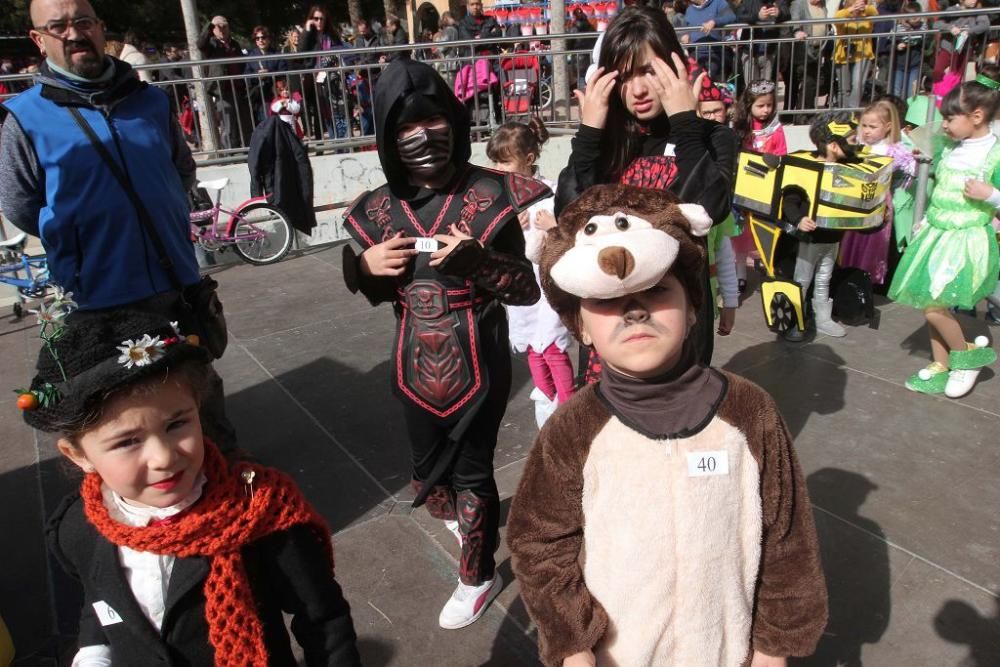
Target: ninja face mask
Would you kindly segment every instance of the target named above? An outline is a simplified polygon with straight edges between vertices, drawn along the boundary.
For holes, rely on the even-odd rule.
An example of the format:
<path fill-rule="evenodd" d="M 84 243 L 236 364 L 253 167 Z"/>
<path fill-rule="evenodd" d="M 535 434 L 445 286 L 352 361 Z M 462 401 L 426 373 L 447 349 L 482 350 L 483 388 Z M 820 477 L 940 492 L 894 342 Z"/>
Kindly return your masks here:
<path fill-rule="evenodd" d="M 451 159 L 453 147 L 452 129 L 448 126 L 423 128 L 405 137 L 398 140 L 397 144 L 400 160 L 404 167 L 414 176 L 421 178 L 426 178 L 439 175 L 447 169 Z"/>

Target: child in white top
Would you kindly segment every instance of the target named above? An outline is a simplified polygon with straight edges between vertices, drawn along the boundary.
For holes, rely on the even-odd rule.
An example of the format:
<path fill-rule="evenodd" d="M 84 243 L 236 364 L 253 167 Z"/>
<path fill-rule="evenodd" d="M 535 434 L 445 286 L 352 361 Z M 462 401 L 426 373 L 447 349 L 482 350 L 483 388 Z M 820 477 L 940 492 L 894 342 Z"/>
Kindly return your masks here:
<path fill-rule="evenodd" d="M 961 325 L 949 308 L 969 309 L 995 291 L 1000 260 L 992 222 L 1000 202 L 1000 144 L 988 127 L 1000 106 L 1000 82 L 984 73 L 947 93 L 941 105 L 945 132 L 954 143 L 935 156 L 936 184 L 925 215 L 900 261 L 889 291 L 891 299 L 923 310 L 929 329 L 933 362 L 907 379 L 906 387 L 913 391 L 959 398 L 971 391 L 982 368 L 995 362 L 997 355 L 986 337 L 981 336 L 971 343 L 967 341 Z"/>
<path fill-rule="evenodd" d="M 291 92 L 285 79 L 277 79 L 274 86 L 275 97 L 270 106 L 271 112 L 290 125 L 295 131 L 297 137 L 301 140 L 304 135 L 299 119 L 302 109 L 302 95 L 298 92 Z"/>
<path fill-rule="evenodd" d="M 571 361 L 566 351 L 571 341 L 568 331 L 543 296 L 532 306 L 508 306 L 511 345 L 516 352 L 527 352 L 529 368 L 536 387 L 531 396 L 536 404 L 536 418 L 539 428 L 560 403 L 566 402 L 573 392 L 573 373 Z M 532 117 L 527 124 L 512 121 L 504 124 L 494 134 L 487 147 L 487 155 L 498 170 L 539 178 L 554 190 L 554 184 L 537 176 L 535 163 L 540 155 L 541 146 L 548 139 L 548 133 L 540 119 Z M 524 231 L 527 258 L 533 262 L 537 281 L 540 252 L 547 231 L 556 225 L 553 209 L 554 198 L 550 197 L 535 204 L 520 214 L 521 227 Z"/>

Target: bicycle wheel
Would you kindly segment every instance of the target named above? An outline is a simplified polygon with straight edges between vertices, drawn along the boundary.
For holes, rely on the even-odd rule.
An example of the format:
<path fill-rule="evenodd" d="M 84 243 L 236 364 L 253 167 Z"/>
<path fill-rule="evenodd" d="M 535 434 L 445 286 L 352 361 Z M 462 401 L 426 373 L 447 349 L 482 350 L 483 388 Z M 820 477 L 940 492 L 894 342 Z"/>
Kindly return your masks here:
<path fill-rule="evenodd" d="M 238 219 L 231 232 L 234 242 L 235 252 L 246 262 L 255 265 L 265 265 L 277 262 L 285 256 L 291 248 L 293 236 L 291 226 L 282 211 L 265 203 L 251 205 L 241 210 L 237 215 Z"/>
<path fill-rule="evenodd" d="M 539 109 L 548 109 L 552 102 L 552 92 L 551 85 L 546 81 L 541 81 L 539 84 L 538 96 L 539 94 Z"/>

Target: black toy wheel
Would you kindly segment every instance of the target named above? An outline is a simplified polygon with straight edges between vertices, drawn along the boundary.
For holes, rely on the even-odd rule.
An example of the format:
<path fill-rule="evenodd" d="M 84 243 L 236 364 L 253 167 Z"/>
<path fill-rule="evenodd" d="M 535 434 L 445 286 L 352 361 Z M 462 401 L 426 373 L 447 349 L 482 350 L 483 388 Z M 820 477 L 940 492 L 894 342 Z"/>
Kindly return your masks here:
<path fill-rule="evenodd" d="M 36 283 L 25 287 L 19 287 L 17 290 L 19 294 L 27 299 L 40 299 L 45 296 L 47 287 L 45 283 Z"/>
<path fill-rule="evenodd" d="M 771 318 L 771 329 L 779 333 L 783 333 L 797 326 L 797 320 L 795 308 L 789 298 L 784 293 L 778 293 L 773 296 L 769 307 Z"/>
<path fill-rule="evenodd" d="M 23 305 L 19 302 L 15 302 L 13 305 L 13 312 L 15 319 L 19 320 L 23 318 L 24 314 L 24 310 Z"/>

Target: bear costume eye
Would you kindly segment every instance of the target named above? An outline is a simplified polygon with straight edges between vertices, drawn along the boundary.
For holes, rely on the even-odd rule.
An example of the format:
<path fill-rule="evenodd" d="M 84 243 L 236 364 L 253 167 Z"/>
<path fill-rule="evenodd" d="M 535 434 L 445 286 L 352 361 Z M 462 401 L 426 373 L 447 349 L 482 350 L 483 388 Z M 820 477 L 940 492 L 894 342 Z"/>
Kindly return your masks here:
<path fill-rule="evenodd" d="M 583 230 L 586 235 L 591 235 L 595 234 L 598 228 L 597 224 L 593 222 L 588 222 L 585 226 Z"/>
<path fill-rule="evenodd" d="M 629 229 L 630 225 L 629 221 L 625 216 L 620 216 L 615 219 L 615 224 L 616 228 L 620 231 L 625 231 Z"/>

